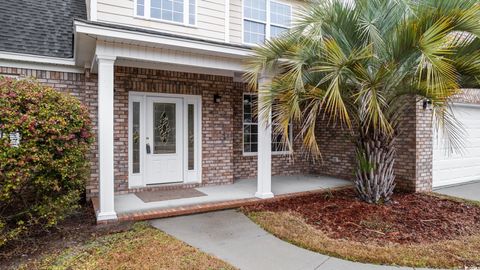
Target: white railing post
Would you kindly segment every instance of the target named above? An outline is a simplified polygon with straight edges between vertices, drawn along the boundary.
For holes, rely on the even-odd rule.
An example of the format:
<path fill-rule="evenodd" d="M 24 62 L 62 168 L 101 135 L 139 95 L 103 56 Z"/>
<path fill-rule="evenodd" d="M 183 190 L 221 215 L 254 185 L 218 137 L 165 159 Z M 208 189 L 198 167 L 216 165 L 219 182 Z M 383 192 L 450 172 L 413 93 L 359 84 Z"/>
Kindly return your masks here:
<path fill-rule="evenodd" d="M 115 57 L 109 56 L 97 56 L 98 66 L 98 140 L 99 162 L 99 210 L 97 214 L 97 221 L 107 220 L 116 219 L 117 217 L 114 207 L 114 67 Z"/>

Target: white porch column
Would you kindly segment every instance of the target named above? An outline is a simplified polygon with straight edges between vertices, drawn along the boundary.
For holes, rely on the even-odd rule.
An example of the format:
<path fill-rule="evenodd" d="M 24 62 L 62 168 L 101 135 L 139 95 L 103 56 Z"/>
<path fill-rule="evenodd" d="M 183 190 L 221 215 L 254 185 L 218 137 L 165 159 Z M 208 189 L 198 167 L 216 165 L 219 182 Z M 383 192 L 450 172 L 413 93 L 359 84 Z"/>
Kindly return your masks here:
<path fill-rule="evenodd" d="M 99 211 L 97 214 L 97 221 L 116 219 L 117 217 L 114 207 L 114 67 L 115 57 L 109 56 L 97 56 L 98 66 L 98 138 L 99 160 Z"/>
<path fill-rule="evenodd" d="M 271 138 L 272 134 L 271 119 L 271 111 L 261 111 L 262 105 L 265 101 L 265 95 L 262 90 L 263 85 L 269 82 L 270 78 L 262 76 L 258 83 L 259 87 L 258 96 L 258 113 L 259 111 L 258 120 L 258 158 L 257 181 L 257 191 L 254 196 L 256 197 L 264 199 L 273 197 L 274 195 L 271 190 L 271 152 Z"/>

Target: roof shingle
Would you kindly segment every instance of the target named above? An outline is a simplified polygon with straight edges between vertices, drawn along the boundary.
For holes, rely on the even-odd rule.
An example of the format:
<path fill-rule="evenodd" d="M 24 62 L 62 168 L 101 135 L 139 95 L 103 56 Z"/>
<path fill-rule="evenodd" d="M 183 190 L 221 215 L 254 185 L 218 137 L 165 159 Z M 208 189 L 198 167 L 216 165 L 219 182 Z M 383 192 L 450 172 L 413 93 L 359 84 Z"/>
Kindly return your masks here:
<path fill-rule="evenodd" d="M 64 58 L 73 58 L 73 24 L 74 18 L 86 19 L 86 11 L 85 0 L 50 0 L 46 1 L 30 0 L 0 0 L 0 51 Z"/>

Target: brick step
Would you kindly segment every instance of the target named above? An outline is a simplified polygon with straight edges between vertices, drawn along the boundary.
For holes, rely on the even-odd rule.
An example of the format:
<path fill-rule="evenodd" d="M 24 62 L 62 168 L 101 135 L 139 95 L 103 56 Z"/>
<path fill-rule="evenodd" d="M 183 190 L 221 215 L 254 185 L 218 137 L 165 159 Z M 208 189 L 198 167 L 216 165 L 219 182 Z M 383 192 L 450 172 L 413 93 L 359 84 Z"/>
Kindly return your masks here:
<path fill-rule="evenodd" d="M 350 185 L 341 187 L 328 189 L 321 189 L 309 191 L 293 193 L 278 195 L 273 198 L 267 199 L 251 198 L 208 203 L 188 205 L 179 207 L 175 207 L 163 209 L 154 209 L 128 213 L 119 214 L 117 220 L 97 221 L 98 225 L 113 223 L 117 222 L 140 221 L 178 216 L 195 214 L 237 208 L 250 205 L 261 202 L 272 202 L 288 198 L 308 195 L 318 193 L 323 193 L 331 191 L 339 190 L 352 187 Z M 92 203 L 96 214 L 99 205 L 97 198 L 93 198 Z"/>

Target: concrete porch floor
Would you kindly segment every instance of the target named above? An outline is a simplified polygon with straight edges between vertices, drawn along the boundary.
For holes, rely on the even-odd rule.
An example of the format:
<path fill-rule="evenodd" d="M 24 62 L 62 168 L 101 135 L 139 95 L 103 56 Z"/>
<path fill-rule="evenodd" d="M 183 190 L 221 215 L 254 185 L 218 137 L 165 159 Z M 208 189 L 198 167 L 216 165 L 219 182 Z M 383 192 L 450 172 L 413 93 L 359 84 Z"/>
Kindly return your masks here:
<path fill-rule="evenodd" d="M 203 205 L 208 205 L 232 201 L 242 202 L 242 200 L 255 199 L 254 195 L 257 188 L 257 184 L 256 179 L 246 179 L 242 180 L 237 180 L 234 184 L 228 185 L 213 186 L 197 188 L 200 191 L 206 194 L 206 196 L 145 203 L 138 197 L 134 194 L 115 195 L 115 209 L 118 216 L 123 216 L 135 214 L 135 216 L 150 212 L 156 211 L 156 212 L 169 209 L 184 209 L 191 206 L 198 208 Z M 284 195 L 292 193 L 298 193 L 347 186 L 352 182 L 336 178 L 324 176 L 313 176 L 299 175 L 297 176 L 276 176 L 272 177 L 272 192 L 276 195 Z"/>

